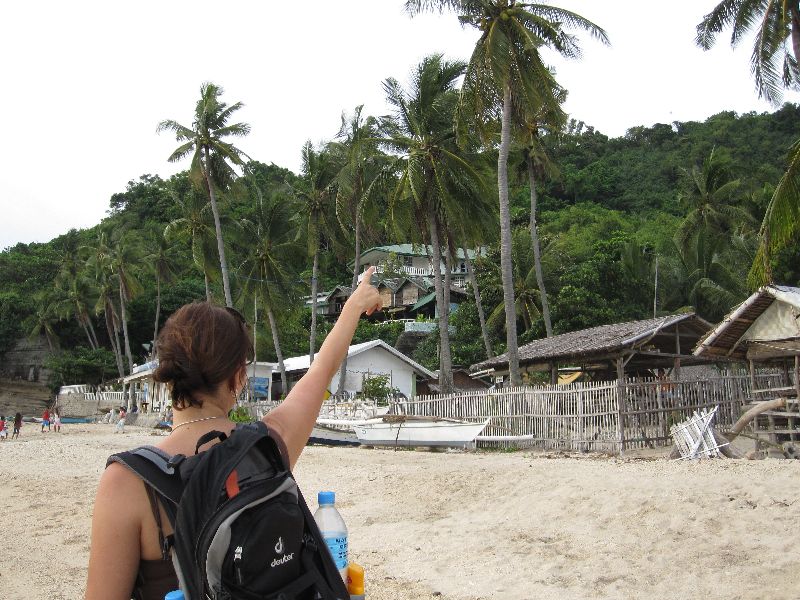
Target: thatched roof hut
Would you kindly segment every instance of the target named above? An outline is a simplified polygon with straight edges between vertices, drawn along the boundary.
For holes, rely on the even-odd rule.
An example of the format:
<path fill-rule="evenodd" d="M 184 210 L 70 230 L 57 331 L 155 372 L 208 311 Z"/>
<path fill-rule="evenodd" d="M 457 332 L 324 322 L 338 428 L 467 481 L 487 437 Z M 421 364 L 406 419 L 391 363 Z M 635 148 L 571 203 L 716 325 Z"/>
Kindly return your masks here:
<path fill-rule="evenodd" d="M 660 368 L 680 368 L 681 362 L 685 365 L 710 362 L 704 358 L 693 356 L 690 351 L 701 337 L 711 328 L 711 324 L 691 312 L 629 322 L 604 325 L 536 340 L 519 348 L 520 367 L 524 371 L 551 371 L 554 382 L 559 365 L 579 367 L 581 370 L 601 375 L 615 373 L 618 377 L 626 373 L 637 373 Z M 504 354 L 471 366 L 471 371 L 503 374 L 508 372 L 508 357 Z"/>
<path fill-rule="evenodd" d="M 800 288 L 769 285 L 761 288 L 734 309 L 698 343 L 693 354 L 710 358 L 724 358 L 765 362 L 800 355 Z"/>

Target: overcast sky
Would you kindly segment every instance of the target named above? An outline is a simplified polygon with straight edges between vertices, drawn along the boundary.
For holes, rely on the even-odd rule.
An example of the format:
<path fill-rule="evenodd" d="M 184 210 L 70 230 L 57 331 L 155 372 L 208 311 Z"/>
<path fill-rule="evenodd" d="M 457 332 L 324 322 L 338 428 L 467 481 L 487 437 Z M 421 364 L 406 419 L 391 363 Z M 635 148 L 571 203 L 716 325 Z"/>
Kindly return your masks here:
<path fill-rule="evenodd" d="M 412 68 L 427 54 L 441 51 L 449 58 L 467 59 L 477 37 L 475 30 L 462 30 L 453 14 L 407 17 L 401 0 L 358 0 L 282 2 L 182 0 L 133 2 L 32 0 L 5 4 L 0 28 L 2 136 L 0 140 L 0 249 L 21 242 L 46 241 L 73 227 L 91 227 L 105 215 L 111 194 L 124 190 L 128 181 L 148 172 L 166 177 L 189 164 L 168 164 L 166 158 L 177 144 L 172 136 L 155 132 L 158 121 L 169 117 L 189 126 L 201 83 L 209 80 L 225 88 L 224 101 L 246 103 L 238 116 L 252 126 L 252 133 L 237 144 L 253 158 L 298 171 L 303 141 L 330 139 L 338 130 L 341 113 L 363 103 L 368 114 L 386 114 L 380 81 L 392 75 L 405 83 Z M 769 104 L 758 100 L 749 75 L 749 42 L 733 53 L 726 32 L 712 51 L 704 53 L 693 45 L 695 25 L 719 0 L 677 0 L 667 3 L 633 1 L 562 0 L 555 4 L 578 12 L 607 30 L 613 46 L 606 49 L 582 33 L 583 60 L 567 62 L 553 58 L 558 80 L 570 91 L 566 111 L 611 136 L 623 135 L 630 126 L 703 119 L 722 110 L 771 112 Z"/>

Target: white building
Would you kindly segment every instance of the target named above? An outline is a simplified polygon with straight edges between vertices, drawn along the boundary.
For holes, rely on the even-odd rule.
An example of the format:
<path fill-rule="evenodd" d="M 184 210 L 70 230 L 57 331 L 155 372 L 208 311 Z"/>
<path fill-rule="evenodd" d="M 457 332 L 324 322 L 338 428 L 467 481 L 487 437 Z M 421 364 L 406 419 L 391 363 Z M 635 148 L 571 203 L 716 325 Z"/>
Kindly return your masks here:
<path fill-rule="evenodd" d="M 389 375 L 388 385 L 408 397 L 415 396 L 417 380 L 435 378 L 435 374 L 410 358 L 381 340 L 375 340 L 368 342 L 349 346 L 345 390 L 351 394 L 361 391 L 364 379 L 376 375 Z M 291 382 L 297 381 L 309 369 L 309 359 L 308 354 L 283 360 L 287 374 Z M 333 394 L 338 390 L 339 376 L 338 370 L 327 389 Z"/>

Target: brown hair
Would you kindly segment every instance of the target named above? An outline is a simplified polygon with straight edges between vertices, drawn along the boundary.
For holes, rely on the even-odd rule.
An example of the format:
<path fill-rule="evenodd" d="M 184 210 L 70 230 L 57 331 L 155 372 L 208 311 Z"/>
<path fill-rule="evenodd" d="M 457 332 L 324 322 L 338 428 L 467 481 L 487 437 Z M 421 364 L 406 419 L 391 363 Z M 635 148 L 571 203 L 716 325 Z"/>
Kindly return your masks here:
<path fill-rule="evenodd" d="M 170 384 L 173 408 L 179 410 L 192 406 L 202 406 L 202 401 L 195 397 L 194 392 L 212 392 L 220 383 L 233 377 L 253 356 L 253 347 L 244 318 L 233 309 L 216 306 L 208 302 L 193 302 L 182 307 L 170 316 L 159 335 L 156 343 L 159 365 L 154 374 L 154 380 Z"/>

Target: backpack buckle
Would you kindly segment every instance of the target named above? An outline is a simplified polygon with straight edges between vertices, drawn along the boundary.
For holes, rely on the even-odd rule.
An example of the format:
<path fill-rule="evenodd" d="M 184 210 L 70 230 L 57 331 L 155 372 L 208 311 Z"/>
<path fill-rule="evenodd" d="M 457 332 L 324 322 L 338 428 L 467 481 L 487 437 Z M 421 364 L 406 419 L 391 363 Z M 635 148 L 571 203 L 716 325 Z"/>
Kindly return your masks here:
<path fill-rule="evenodd" d="M 167 463 L 168 468 L 178 469 L 181 463 L 186 459 L 185 455 L 181 454 L 176 454 L 175 456 L 171 457 Z"/>

